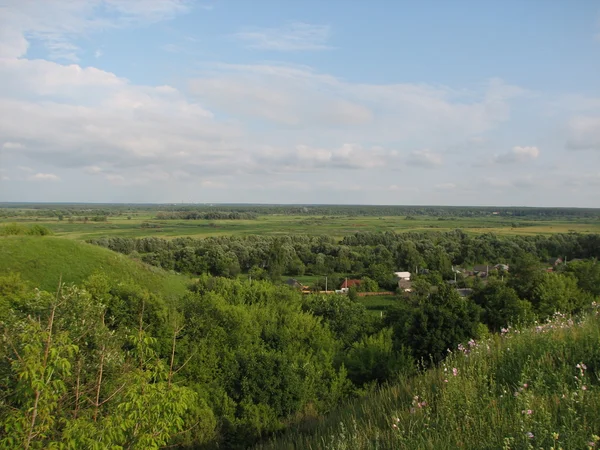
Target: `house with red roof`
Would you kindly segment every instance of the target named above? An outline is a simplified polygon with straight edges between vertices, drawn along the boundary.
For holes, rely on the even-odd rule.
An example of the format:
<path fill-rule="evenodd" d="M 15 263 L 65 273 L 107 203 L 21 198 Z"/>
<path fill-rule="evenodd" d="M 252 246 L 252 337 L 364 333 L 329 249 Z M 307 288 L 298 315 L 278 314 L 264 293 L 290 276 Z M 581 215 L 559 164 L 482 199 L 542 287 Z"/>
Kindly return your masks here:
<path fill-rule="evenodd" d="M 349 289 L 353 287 L 357 288 L 361 284 L 361 280 L 357 279 L 345 279 L 340 288 L 340 292 L 347 293 Z"/>

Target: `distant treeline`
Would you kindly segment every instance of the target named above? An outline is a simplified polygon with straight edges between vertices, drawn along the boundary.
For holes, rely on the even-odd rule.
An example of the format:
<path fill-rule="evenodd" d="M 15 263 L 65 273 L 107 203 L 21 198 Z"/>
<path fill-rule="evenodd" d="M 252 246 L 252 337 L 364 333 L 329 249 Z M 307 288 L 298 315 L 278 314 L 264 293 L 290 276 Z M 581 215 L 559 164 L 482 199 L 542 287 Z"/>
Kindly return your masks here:
<path fill-rule="evenodd" d="M 32 204 L 0 203 L 0 217 L 45 217 L 93 215 L 114 216 L 153 212 L 165 214 L 170 213 L 184 213 L 203 214 L 216 213 L 223 214 L 227 213 L 261 215 L 341 216 L 405 216 L 410 219 L 419 216 L 427 216 L 451 218 L 495 216 L 506 217 L 517 217 L 533 219 L 557 219 L 600 218 L 600 209 L 590 208 L 548 208 L 526 207 L 480 207 L 458 206 L 410 206 L 388 205 L 273 205 L 227 204 L 201 205 L 197 204 Z"/>
<path fill-rule="evenodd" d="M 176 219 L 191 220 L 254 220 L 259 216 L 253 212 L 239 212 L 231 211 L 233 212 L 221 211 L 202 211 L 194 210 L 192 211 L 177 211 L 165 212 L 161 211 L 156 214 L 156 219 L 161 220 L 172 220 Z"/>
<path fill-rule="evenodd" d="M 137 253 L 144 262 L 170 270 L 193 274 L 209 273 L 213 275 L 232 277 L 240 273 L 250 273 L 258 276 L 264 272 L 272 279 L 282 275 L 301 275 L 309 273 L 314 275 L 351 274 L 373 278 L 383 288 L 393 288 L 395 281 L 391 273 L 400 269 L 413 271 L 417 267 L 437 271 L 446 279 L 454 278 L 452 265 L 471 265 L 481 263 L 512 263 L 526 254 L 532 255 L 540 262 L 552 257 L 583 258 L 600 258 L 600 235 L 571 233 L 546 236 L 499 236 L 492 234 L 472 235 L 459 230 L 451 232 L 378 233 L 374 232 L 356 233 L 339 241 L 330 236 L 289 235 L 285 236 L 250 236 L 212 237 L 203 239 L 179 238 L 170 240 L 153 237 L 138 238 L 109 237 L 87 241 L 124 254 Z"/>

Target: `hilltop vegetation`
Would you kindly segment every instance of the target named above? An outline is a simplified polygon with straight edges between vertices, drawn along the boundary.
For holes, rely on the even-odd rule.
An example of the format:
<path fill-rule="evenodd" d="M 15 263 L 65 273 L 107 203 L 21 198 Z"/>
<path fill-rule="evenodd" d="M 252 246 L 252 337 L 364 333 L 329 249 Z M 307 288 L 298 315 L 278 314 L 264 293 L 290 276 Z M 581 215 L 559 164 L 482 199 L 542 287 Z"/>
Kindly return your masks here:
<path fill-rule="evenodd" d="M 458 346 L 440 366 L 411 379 L 397 381 L 373 394 L 338 408 L 321 421 L 308 422 L 292 428 L 281 437 L 254 447 L 258 450 L 329 449 L 363 450 L 370 449 L 452 449 L 456 448 L 479 449 L 592 449 L 600 445 L 600 323 L 597 304 L 584 318 L 574 320 L 559 314 L 547 322 L 528 329 L 507 329 L 500 335 Z"/>
<path fill-rule="evenodd" d="M 189 279 L 184 276 L 171 274 L 163 270 L 145 264 L 111 251 L 93 245 L 52 237 L 20 236 L 0 237 L 0 273 L 18 273 L 25 280 L 44 290 L 54 291 L 60 278 L 66 283 L 80 283 L 95 273 L 103 273 L 115 283 L 122 281 L 130 281 L 167 298 L 175 298 L 185 293 Z"/>

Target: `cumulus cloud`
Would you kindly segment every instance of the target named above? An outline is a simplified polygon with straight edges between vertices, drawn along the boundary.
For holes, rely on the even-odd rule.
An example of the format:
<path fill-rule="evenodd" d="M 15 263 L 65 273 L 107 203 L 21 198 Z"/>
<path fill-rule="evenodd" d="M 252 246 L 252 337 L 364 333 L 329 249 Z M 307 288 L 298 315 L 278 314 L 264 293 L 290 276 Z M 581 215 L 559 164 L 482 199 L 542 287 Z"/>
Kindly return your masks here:
<path fill-rule="evenodd" d="M 54 174 L 50 173 L 37 173 L 28 177 L 28 180 L 33 181 L 50 181 L 52 182 L 61 180 L 60 179 L 60 177 Z"/>
<path fill-rule="evenodd" d="M 331 34 L 330 26 L 324 25 L 318 25 L 299 22 L 290 22 L 281 27 L 269 28 L 247 28 L 235 34 L 234 38 L 244 43 L 247 47 L 251 48 L 264 50 L 285 51 L 324 50 L 331 48 L 326 44 Z"/>
<path fill-rule="evenodd" d="M 424 150 L 419 150 L 411 152 L 407 160 L 407 164 L 414 166 L 429 168 L 439 167 L 443 164 L 443 160 L 440 154 L 434 153 L 426 149 Z"/>
<path fill-rule="evenodd" d="M 79 54 L 75 38 L 85 32 L 135 25 L 172 17 L 190 7 L 187 2 L 171 0 L 161 1 L 108 0 L 36 2 L 15 0 L 3 3 L 0 13 L 0 127 L 2 163 L 30 164 L 35 170 L 20 175 L 27 180 L 58 181 L 66 187 L 70 176 L 84 178 L 92 183 L 123 188 L 150 187 L 147 200 L 166 186 L 187 184 L 223 192 L 242 180 L 251 185 L 259 180 L 267 192 L 280 182 L 283 189 L 313 189 L 317 180 L 331 180 L 341 199 L 345 188 L 384 194 L 418 189 L 420 170 L 401 171 L 404 166 L 439 167 L 445 162 L 442 157 L 452 145 L 487 139 L 486 134 L 511 118 L 510 103 L 524 91 L 494 78 L 467 90 L 422 83 L 392 83 L 380 84 L 350 81 L 305 66 L 215 63 L 202 66 L 200 73 L 183 88 L 139 85 L 117 73 L 73 63 Z M 328 43 L 330 28 L 295 24 L 279 29 L 242 31 L 256 34 L 237 37 L 249 45 L 280 50 L 320 49 Z M 50 57 L 70 62 L 27 58 L 28 40 L 46 45 Z M 372 178 L 359 184 L 348 172 Z M 441 151 L 419 150 L 407 154 L 406 149 L 435 149 Z M 402 182 L 395 178 L 402 171 Z M 93 57 L 95 46 L 87 54 Z"/>
<path fill-rule="evenodd" d="M 572 119 L 569 124 L 569 136 L 567 142 L 567 148 L 574 150 L 600 150 L 600 116 L 580 116 Z"/>
<path fill-rule="evenodd" d="M 304 145 L 298 145 L 291 151 L 286 148 L 265 147 L 256 155 L 256 162 L 263 167 L 270 167 L 272 171 L 295 172 L 301 172 L 331 169 L 357 169 L 365 170 L 397 167 L 399 159 L 399 153 L 394 150 L 390 150 L 377 146 L 365 148 L 358 144 L 345 143 L 339 147 L 329 149 Z"/>
<path fill-rule="evenodd" d="M 498 155 L 494 156 L 494 162 L 503 164 L 516 163 L 521 163 L 537 159 L 539 157 L 540 151 L 537 147 L 531 146 L 527 146 L 523 147 L 519 146 L 514 146 L 511 151 Z"/>
<path fill-rule="evenodd" d="M 345 136 L 345 140 L 362 141 L 376 136 L 380 141 L 412 139 L 428 140 L 427 145 L 447 144 L 458 139 L 463 141 L 469 137 L 490 130 L 510 117 L 509 100 L 521 94 L 521 90 L 497 80 L 489 81 L 481 91 L 456 91 L 448 87 L 419 84 L 374 84 L 354 83 L 304 67 L 220 64 L 206 67 L 203 75 L 190 82 L 190 92 L 211 109 L 231 114 L 241 115 L 248 119 L 298 128 L 328 128 L 333 133 L 342 128 L 338 134 Z"/>

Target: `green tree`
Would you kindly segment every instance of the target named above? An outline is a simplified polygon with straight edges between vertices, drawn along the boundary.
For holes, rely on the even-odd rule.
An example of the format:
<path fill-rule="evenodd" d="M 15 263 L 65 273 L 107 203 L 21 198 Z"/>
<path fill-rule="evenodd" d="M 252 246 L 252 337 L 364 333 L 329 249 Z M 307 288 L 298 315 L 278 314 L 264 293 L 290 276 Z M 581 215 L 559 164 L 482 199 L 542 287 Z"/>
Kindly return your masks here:
<path fill-rule="evenodd" d="M 480 289 L 474 292 L 472 298 L 482 309 L 481 319 L 491 330 L 497 332 L 508 325 L 523 324 L 529 323 L 532 319 L 532 310 L 531 303 L 527 301 L 519 299 L 516 291 L 500 281 L 492 280 Z"/>

